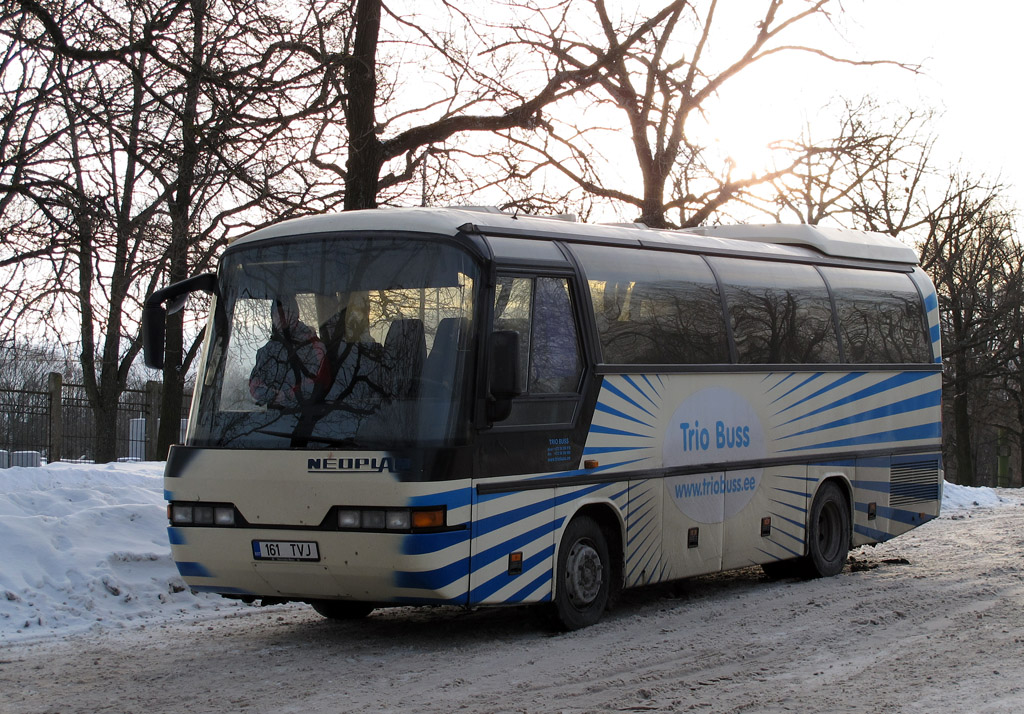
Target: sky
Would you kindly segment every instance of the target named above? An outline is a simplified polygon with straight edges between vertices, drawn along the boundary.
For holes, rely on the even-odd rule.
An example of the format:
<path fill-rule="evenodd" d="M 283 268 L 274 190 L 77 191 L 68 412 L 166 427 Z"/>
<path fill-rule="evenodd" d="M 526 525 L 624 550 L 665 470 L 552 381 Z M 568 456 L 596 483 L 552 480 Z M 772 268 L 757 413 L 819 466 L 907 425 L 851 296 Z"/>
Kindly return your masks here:
<path fill-rule="evenodd" d="M 0 651 L 5 643 L 62 637 L 79 632 L 115 632 L 120 629 L 171 620 L 186 621 L 222 616 L 249 606 L 209 594 L 192 594 L 184 585 L 172 560 L 168 543 L 161 461 L 96 465 L 60 463 L 34 468 L 13 467 L 0 472 Z M 989 488 L 968 488 L 947 483 L 944 488 L 943 512 L 1018 504 L 1019 498 L 1002 495 Z"/>
<path fill-rule="evenodd" d="M 832 98 L 856 99 L 867 94 L 913 108 L 931 108 L 940 113 L 933 127 L 936 139 L 935 159 L 943 165 L 959 164 L 964 168 L 1010 185 L 1006 193 L 1019 208 L 1024 208 L 1024 143 L 1019 132 L 1022 102 L 1017 76 L 1024 65 L 1024 51 L 1019 35 L 1024 23 L 1024 4 L 993 0 L 976 0 L 970 4 L 948 0 L 844 0 L 845 13 L 838 22 L 839 35 L 824 33 L 808 39 L 809 43 L 826 36 L 823 46 L 835 54 L 858 59 L 884 59 L 922 65 L 918 74 L 891 67 L 846 67 L 792 53 L 737 76 L 722 95 L 723 111 L 713 119 L 723 141 L 742 153 L 745 145 L 753 151 L 767 139 L 795 134 L 803 124 L 828 126 L 828 117 L 815 111 Z"/>

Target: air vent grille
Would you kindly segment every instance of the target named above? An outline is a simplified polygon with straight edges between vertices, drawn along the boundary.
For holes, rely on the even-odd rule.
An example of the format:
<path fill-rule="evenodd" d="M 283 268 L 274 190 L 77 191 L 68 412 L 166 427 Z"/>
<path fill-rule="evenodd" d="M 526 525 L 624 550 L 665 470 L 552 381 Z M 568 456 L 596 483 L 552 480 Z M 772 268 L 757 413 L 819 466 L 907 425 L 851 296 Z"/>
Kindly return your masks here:
<path fill-rule="evenodd" d="M 899 507 L 911 504 L 937 500 L 939 495 L 939 461 L 935 459 L 925 459 L 892 464 L 890 476 L 891 485 L 890 496 L 890 506 Z"/>

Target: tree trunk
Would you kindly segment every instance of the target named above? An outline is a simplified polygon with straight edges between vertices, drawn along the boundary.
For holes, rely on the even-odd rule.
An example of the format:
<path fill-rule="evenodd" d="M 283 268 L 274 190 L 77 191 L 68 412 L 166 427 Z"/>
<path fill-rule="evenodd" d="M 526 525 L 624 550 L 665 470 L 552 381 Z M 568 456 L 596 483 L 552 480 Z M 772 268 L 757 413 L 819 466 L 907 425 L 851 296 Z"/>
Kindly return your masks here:
<path fill-rule="evenodd" d="M 381 15 L 381 0 L 358 0 L 355 13 L 355 37 L 352 56 L 344 74 L 344 83 L 347 96 L 345 111 L 349 139 L 348 156 L 346 167 L 344 210 L 351 210 L 377 207 L 378 183 L 384 160 L 383 146 L 376 133 L 375 105 L 377 100 L 376 55 Z"/>
<path fill-rule="evenodd" d="M 956 470 L 956 478 L 959 485 L 974 486 L 975 479 L 969 407 L 970 395 L 970 382 L 963 376 L 966 369 L 963 363 L 967 356 L 960 353 L 954 360 L 954 383 L 953 406 L 954 435 Z"/>

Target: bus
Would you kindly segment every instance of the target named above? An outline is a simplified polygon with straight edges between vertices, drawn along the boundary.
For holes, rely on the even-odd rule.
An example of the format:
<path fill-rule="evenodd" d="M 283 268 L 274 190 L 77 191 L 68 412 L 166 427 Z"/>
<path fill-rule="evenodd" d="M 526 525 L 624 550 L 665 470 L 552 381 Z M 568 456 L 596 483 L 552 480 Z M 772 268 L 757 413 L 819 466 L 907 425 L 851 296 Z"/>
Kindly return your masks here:
<path fill-rule="evenodd" d="M 161 367 L 165 316 L 196 290 L 212 296 L 186 438 L 169 452 L 164 478 L 172 556 L 188 588 L 252 602 L 304 601 L 328 619 L 359 618 L 377 608 L 412 605 L 498 606 L 538 603 L 560 628 L 575 629 L 596 623 L 621 589 L 758 565 L 770 576 L 830 577 L 842 571 L 851 548 L 885 541 L 937 517 L 942 496 L 940 327 L 936 293 L 912 249 L 887 235 L 805 225 L 726 226 L 662 231 L 639 225 L 595 225 L 481 209 L 401 209 L 356 211 L 287 221 L 238 238 L 225 249 L 217 269 L 156 291 L 144 304 L 143 332 L 147 365 Z"/>

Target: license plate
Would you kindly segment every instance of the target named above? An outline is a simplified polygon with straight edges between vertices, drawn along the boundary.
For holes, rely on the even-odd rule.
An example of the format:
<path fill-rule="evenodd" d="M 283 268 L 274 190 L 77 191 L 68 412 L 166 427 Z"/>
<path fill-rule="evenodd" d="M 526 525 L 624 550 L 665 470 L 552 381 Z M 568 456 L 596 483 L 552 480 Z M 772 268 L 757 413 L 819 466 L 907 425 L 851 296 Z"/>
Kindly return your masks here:
<path fill-rule="evenodd" d="M 305 541 L 281 541 L 253 540 L 252 543 L 253 557 L 257 560 L 304 561 L 319 561 L 320 557 L 317 542 Z"/>

